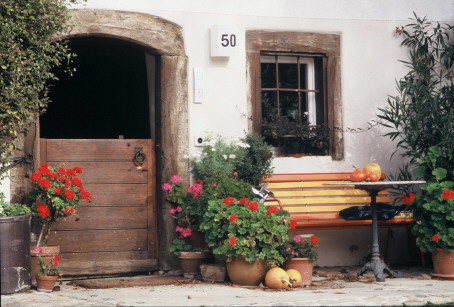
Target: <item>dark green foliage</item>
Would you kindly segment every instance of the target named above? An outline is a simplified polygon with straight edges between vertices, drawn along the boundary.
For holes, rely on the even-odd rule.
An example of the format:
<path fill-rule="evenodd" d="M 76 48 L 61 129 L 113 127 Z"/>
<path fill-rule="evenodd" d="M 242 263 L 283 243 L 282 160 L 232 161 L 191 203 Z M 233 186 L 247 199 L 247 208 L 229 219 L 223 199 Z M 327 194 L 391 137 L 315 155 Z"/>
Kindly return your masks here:
<path fill-rule="evenodd" d="M 454 179 L 454 111 L 454 85 L 452 80 L 453 76 L 454 48 L 452 37 L 454 28 L 448 24 L 430 23 L 424 18 L 419 18 L 415 15 L 414 22 L 395 32 L 405 36 L 401 44 L 409 48 L 409 61 L 402 61 L 409 69 L 408 73 L 397 82 L 398 95 L 388 98 L 388 106 L 380 110 L 381 124 L 393 130 L 386 134 L 391 140 L 397 140 L 397 149 L 403 157 L 408 157 L 414 165 L 418 159 L 426 155 L 431 146 L 436 146 L 440 149 L 439 165 L 448 171 L 447 178 Z M 428 173 L 422 176 L 426 179 L 430 179 L 432 175 Z"/>
<path fill-rule="evenodd" d="M 44 110 L 49 102 L 48 95 L 48 81 L 55 79 L 52 69 L 64 63 L 69 63 L 72 56 L 68 49 L 65 42 L 57 38 L 67 27 L 66 23 L 69 17 L 69 10 L 64 0 L 29 0 L 25 1 L 9 0 L 0 0 L 0 176 L 4 167 L 10 163 L 11 154 L 15 148 L 21 148 L 17 138 L 27 130 L 28 126 L 36 120 L 36 115 Z M 70 0 L 69 3 L 74 3 L 78 0 Z"/>

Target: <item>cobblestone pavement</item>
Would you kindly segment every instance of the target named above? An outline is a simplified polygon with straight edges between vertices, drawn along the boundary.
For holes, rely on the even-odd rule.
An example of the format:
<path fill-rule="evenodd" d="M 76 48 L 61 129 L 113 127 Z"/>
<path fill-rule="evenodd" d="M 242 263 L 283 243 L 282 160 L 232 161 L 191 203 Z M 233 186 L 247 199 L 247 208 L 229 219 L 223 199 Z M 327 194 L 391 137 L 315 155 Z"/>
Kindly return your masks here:
<path fill-rule="evenodd" d="M 431 279 L 430 271 L 419 268 L 409 268 L 399 270 L 404 274 L 404 278 L 386 278 L 385 282 L 375 282 L 372 273 L 367 273 L 353 282 L 344 277 L 357 268 L 315 268 L 313 282 L 310 287 L 285 290 L 272 290 L 262 286 L 256 287 L 241 287 L 227 283 L 208 283 L 196 280 L 188 282 L 162 286 L 147 286 L 124 288 L 96 289 L 87 289 L 71 285 L 71 282 L 64 281 L 59 290 L 51 293 L 38 292 L 34 290 L 8 295 L 1 295 L 1 306 L 9 307 L 18 306 L 393 306 L 454 305 L 454 281 Z"/>

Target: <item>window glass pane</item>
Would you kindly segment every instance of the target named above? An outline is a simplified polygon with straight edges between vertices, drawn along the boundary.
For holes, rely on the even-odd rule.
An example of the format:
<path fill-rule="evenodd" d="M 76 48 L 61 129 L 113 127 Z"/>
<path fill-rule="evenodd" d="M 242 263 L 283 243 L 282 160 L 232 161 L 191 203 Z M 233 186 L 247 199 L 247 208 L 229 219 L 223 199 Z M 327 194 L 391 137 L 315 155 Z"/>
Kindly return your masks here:
<path fill-rule="evenodd" d="M 291 121 L 298 121 L 299 117 L 298 102 L 298 93 L 296 92 L 280 92 L 279 94 L 280 106 L 280 115 L 286 117 Z"/>
<path fill-rule="evenodd" d="M 296 64 L 286 63 L 279 63 L 278 66 L 279 84 L 279 88 L 284 88 L 297 89 L 298 82 L 297 75 L 298 77 L 297 66 Z"/>
<path fill-rule="evenodd" d="M 307 103 L 308 97 L 308 93 L 301 92 L 300 94 L 301 102 L 302 121 L 303 123 L 307 123 L 308 116 L 307 111 L 308 113 Z"/>
<path fill-rule="evenodd" d="M 276 117 L 278 112 L 276 92 L 272 91 L 262 91 L 262 119 L 265 120 L 272 120 Z"/>
<path fill-rule="evenodd" d="M 308 89 L 307 84 L 307 65 L 305 64 L 300 64 L 300 89 Z"/>
<path fill-rule="evenodd" d="M 261 87 L 264 88 L 276 88 L 276 67 L 275 63 L 261 63 Z"/>

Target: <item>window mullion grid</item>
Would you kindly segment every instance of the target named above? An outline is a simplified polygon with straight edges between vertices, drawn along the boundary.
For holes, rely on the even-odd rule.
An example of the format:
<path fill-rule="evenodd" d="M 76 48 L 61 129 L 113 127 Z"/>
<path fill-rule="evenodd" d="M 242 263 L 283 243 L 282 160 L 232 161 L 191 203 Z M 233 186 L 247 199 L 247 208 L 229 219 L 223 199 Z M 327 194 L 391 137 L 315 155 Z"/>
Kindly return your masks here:
<path fill-rule="evenodd" d="M 297 81 L 298 99 L 298 122 L 301 126 L 302 122 L 302 116 L 301 99 L 301 82 L 300 77 L 301 79 L 300 66 L 300 58 L 298 55 L 297 60 Z"/>
<path fill-rule="evenodd" d="M 276 80 L 276 89 L 277 106 L 278 118 L 280 118 L 280 110 L 279 85 L 279 78 L 278 61 L 278 57 L 279 56 L 275 55 L 275 62 Z"/>

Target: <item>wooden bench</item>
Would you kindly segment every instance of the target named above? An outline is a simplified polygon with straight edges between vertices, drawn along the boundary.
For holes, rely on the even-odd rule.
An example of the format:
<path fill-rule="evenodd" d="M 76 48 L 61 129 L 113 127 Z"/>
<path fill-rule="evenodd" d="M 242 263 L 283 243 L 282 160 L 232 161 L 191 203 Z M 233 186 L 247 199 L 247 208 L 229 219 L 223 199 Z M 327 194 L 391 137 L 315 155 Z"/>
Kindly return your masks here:
<path fill-rule="evenodd" d="M 344 220 L 339 214 L 340 210 L 353 206 L 362 206 L 370 204 L 370 198 L 367 192 L 362 190 L 356 189 L 351 185 L 350 179 L 350 173 L 306 173 L 304 174 L 275 174 L 264 180 L 269 183 L 267 189 L 273 192 L 275 198 L 279 200 L 283 208 L 289 212 L 292 220 L 297 221 L 297 226 L 296 230 L 311 230 L 347 228 L 351 229 L 364 228 L 371 228 L 372 220 Z M 414 224 L 414 220 L 408 213 L 404 212 L 389 220 L 378 221 L 378 225 L 388 227 L 401 225 L 409 227 Z M 388 189 L 379 193 L 377 197 L 377 202 L 390 203 L 391 201 Z M 332 185 L 323 185 L 323 183 L 330 182 L 341 182 L 346 181 L 346 186 Z M 277 201 L 268 198 L 266 205 L 278 205 Z"/>

